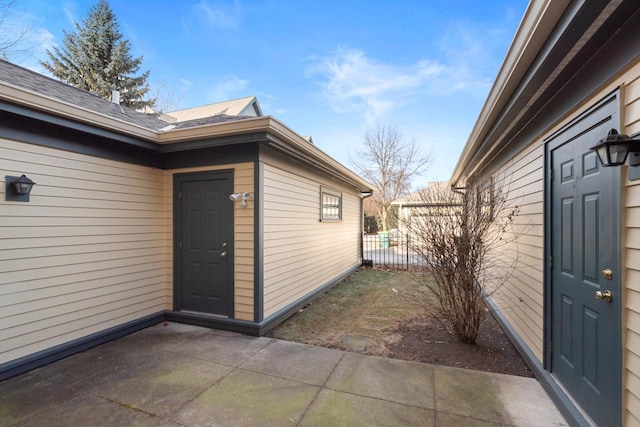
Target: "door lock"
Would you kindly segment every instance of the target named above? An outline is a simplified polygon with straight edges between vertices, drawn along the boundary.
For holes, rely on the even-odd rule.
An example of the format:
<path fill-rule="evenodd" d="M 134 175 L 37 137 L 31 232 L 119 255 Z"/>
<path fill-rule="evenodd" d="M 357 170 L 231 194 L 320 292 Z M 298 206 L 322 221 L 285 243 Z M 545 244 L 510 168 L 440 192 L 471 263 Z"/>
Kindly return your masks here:
<path fill-rule="evenodd" d="M 226 257 L 227 256 L 227 252 L 226 251 L 222 251 L 224 252 L 221 252 L 220 256 L 222 257 Z"/>
<path fill-rule="evenodd" d="M 607 269 L 602 270 L 602 275 L 605 279 L 610 280 L 612 280 L 612 270 L 607 268 Z"/>
<path fill-rule="evenodd" d="M 604 290 L 606 291 L 597 291 L 595 294 L 596 299 L 601 300 L 607 302 L 611 302 L 612 300 L 612 293 L 608 290 Z"/>

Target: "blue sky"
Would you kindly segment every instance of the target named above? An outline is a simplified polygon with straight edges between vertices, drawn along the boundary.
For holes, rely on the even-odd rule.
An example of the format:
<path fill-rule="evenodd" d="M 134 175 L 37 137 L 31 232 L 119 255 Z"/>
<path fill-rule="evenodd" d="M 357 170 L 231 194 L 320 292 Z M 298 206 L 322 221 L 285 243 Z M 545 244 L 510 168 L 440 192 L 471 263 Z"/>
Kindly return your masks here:
<path fill-rule="evenodd" d="M 150 83 L 174 94 L 180 109 L 253 95 L 257 96 L 264 113 L 275 117 L 301 135 L 311 135 L 317 146 L 346 166 L 361 146 L 365 132 L 381 122 L 395 126 L 406 140 L 414 139 L 424 152 L 432 154 L 433 166 L 413 185 L 420 186 L 434 179 L 448 179 L 473 126 L 526 8 L 528 1 L 522 0 L 320 1 L 293 0 L 233 1 L 195 0 L 168 1 L 154 0 L 110 0 L 109 4 L 116 15 L 124 36 L 131 42 L 133 56 L 144 56 L 142 70 L 150 70 Z M 82 22 L 94 1 L 52 0 L 17 0 L 11 8 L 7 27 L 13 31 L 29 28 L 24 43 L 30 54 L 9 54 L 9 61 L 42 72 L 37 60 L 46 58 L 45 49 L 62 45 L 63 30 L 72 31 L 74 21 Z"/>

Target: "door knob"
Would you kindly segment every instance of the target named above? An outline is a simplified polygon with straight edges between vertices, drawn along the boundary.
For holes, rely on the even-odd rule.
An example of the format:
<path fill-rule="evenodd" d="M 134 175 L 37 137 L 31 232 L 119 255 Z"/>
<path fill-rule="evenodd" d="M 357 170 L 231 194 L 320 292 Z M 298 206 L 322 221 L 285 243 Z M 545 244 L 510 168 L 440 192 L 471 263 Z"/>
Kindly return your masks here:
<path fill-rule="evenodd" d="M 220 256 L 222 257 L 226 257 L 227 256 L 227 252 L 226 251 L 222 251 L 224 252 L 221 252 Z"/>
<path fill-rule="evenodd" d="M 602 275 L 605 279 L 610 280 L 612 280 L 612 270 L 607 268 L 607 269 L 602 270 Z"/>
<path fill-rule="evenodd" d="M 608 290 L 604 290 L 606 291 L 597 291 L 595 294 L 596 299 L 601 300 L 607 302 L 611 302 L 612 300 L 612 293 Z"/>

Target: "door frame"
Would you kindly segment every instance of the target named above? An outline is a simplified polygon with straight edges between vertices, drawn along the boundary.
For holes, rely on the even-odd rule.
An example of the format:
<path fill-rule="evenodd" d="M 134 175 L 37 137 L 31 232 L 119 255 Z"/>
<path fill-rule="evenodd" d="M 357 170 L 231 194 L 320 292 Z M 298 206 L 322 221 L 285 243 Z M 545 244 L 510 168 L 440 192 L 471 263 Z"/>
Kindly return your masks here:
<path fill-rule="evenodd" d="M 595 103 L 585 111 L 545 139 L 544 140 L 544 284 L 543 366 L 546 372 L 553 375 L 552 356 L 552 334 L 553 320 L 552 293 L 553 289 L 551 265 L 552 261 L 552 238 L 553 234 L 552 201 L 552 151 L 560 146 L 571 142 L 571 138 L 567 140 L 558 138 L 563 134 L 570 131 L 572 135 L 578 135 L 595 127 L 607 123 L 607 129 L 615 128 L 620 131 L 620 89 L 618 88 Z M 615 262 L 612 268 L 620 272 L 619 290 L 618 295 L 622 300 L 624 272 L 622 268 L 622 253 L 623 249 L 622 236 L 622 189 L 621 168 L 616 168 L 611 186 L 618 201 L 617 212 L 617 223 L 615 227 L 619 245 Z M 582 409 L 575 406 L 581 404 L 573 399 L 559 381 L 554 380 L 559 387 L 553 387 L 556 396 L 562 406 L 574 420 L 582 420 L 586 423 L 586 416 Z M 622 337 L 622 315 L 623 307 L 621 303 L 616 318 L 617 329 L 611 332 L 617 334 L 616 341 L 620 343 L 620 360 L 615 361 L 618 365 L 619 376 L 616 380 L 620 386 L 616 398 L 619 406 L 616 410 L 620 420 L 622 419 L 623 358 Z"/>
<path fill-rule="evenodd" d="M 225 175 L 229 176 L 232 190 L 234 189 L 234 169 L 223 169 L 198 172 L 177 173 L 173 175 L 173 288 L 173 310 L 177 312 L 181 311 L 181 293 L 182 281 L 181 254 L 179 246 L 181 239 L 181 230 L 182 212 L 180 202 L 180 187 L 183 182 L 196 181 L 209 181 L 221 175 Z M 229 249 L 229 258 L 228 273 L 229 281 L 228 285 L 230 290 L 227 303 L 229 304 L 229 315 L 224 318 L 235 319 L 235 209 L 233 206 L 229 225 L 231 229 L 232 238 Z M 217 315 L 206 313 L 198 313 L 198 315 L 205 316 L 218 317 Z"/>

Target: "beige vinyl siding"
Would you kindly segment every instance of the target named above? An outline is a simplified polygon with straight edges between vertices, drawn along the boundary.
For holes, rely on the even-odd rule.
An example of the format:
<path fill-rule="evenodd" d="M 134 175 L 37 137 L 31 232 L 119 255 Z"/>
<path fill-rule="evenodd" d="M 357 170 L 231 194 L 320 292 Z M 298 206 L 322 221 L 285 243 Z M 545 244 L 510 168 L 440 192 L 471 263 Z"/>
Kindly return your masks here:
<path fill-rule="evenodd" d="M 543 193 L 544 181 L 543 164 L 544 148 L 542 142 L 538 140 L 527 147 L 510 160 L 509 164 L 494 174 L 494 186 L 507 195 L 508 206 L 513 207 L 518 206 L 519 210 L 514 220 L 514 230 L 519 237 L 515 243 L 501 249 L 501 263 L 508 266 L 517 260 L 517 265 L 507 283 L 496 290 L 492 296 L 492 300 L 512 326 L 541 362 L 543 355 L 543 261 L 544 257 L 543 218 L 544 198 Z"/>
<path fill-rule="evenodd" d="M 0 364 L 167 309 L 165 291 L 166 273 L 164 191 L 161 171 L 152 168 L 125 164 L 4 139 L 0 139 L 0 165 L 3 194 L 5 175 L 26 174 L 36 182 L 29 203 L 5 201 L 5 194 L 0 196 Z"/>
<path fill-rule="evenodd" d="M 623 278 L 624 289 L 623 338 L 625 349 L 623 364 L 625 371 L 623 377 L 625 388 L 623 404 L 626 410 L 625 417 L 625 425 L 640 425 L 640 180 L 626 182 L 624 197 L 623 232 L 623 264 L 625 271 Z M 622 119 L 624 126 L 623 132 L 631 135 L 640 133 L 640 61 L 637 61 L 634 67 L 621 78 L 626 83 L 622 91 Z"/>
<path fill-rule="evenodd" d="M 268 157 L 264 165 L 264 317 L 269 316 L 358 265 L 360 261 L 359 243 L 360 235 L 360 195 L 358 191 L 330 180 L 315 172 L 295 166 L 275 157 Z M 320 193 L 322 185 L 342 193 L 342 222 L 320 222 Z"/>
<path fill-rule="evenodd" d="M 167 220 L 166 227 L 167 237 L 166 246 L 168 270 L 166 280 L 167 285 L 165 290 L 169 307 L 173 309 L 173 174 L 184 173 L 223 170 L 234 170 L 234 192 L 250 192 L 252 196 L 248 201 L 246 207 L 241 207 L 239 203 L 234 203 L 234 227 L 235 235 L 234 246 L 235 250 L 234 269 L 234 303 L 234 319 L 254 321 L 254 202 L 255 198 L 254 189 L 254 162 L 243 163 L 193 168 L 178 169 L 165 172 L 164 181 L 165 188 L 167 189 L 164 200 L 164 208 Z"/>

